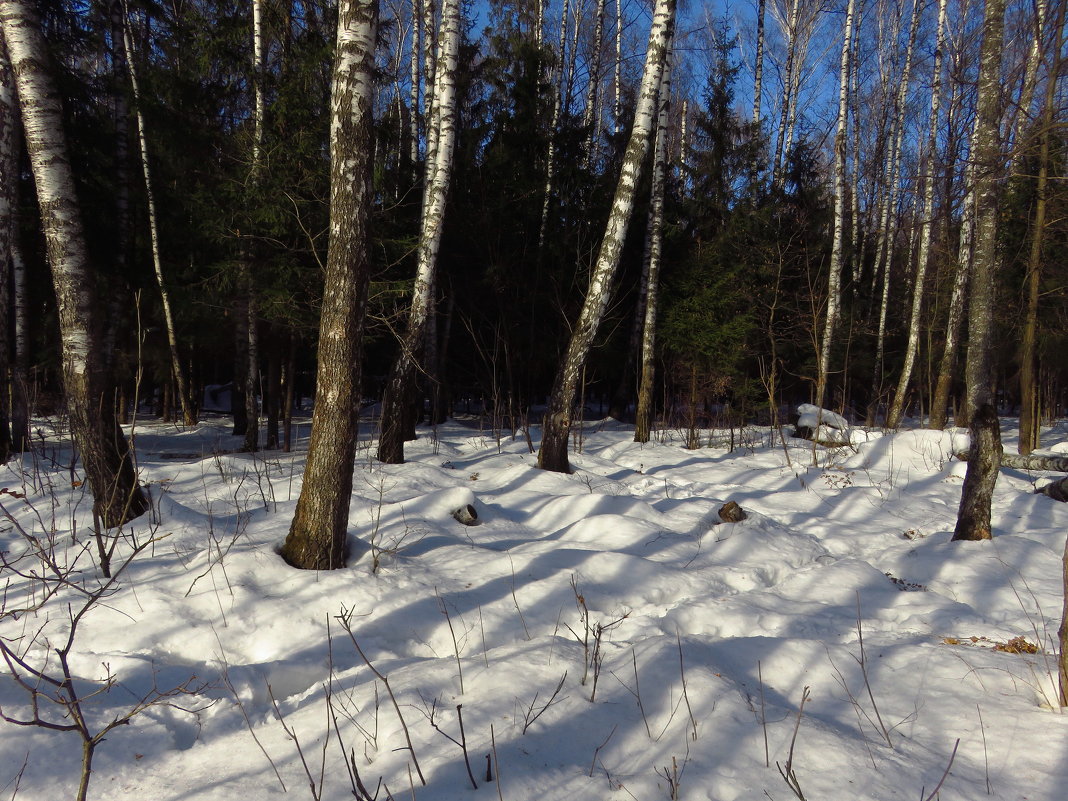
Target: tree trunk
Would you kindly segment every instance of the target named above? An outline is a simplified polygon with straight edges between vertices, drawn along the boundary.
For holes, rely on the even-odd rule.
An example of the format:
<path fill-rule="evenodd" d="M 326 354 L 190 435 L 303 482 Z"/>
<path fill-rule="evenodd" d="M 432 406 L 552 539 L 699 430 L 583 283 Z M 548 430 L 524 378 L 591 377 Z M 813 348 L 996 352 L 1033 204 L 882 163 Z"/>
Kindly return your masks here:
<path fill-rule="evenodd" d="M 0 35 L 0 463 L 6 463 L 11 453 L 13 443 L 8 414 L 8 398 L 14 398 L 18 375 L 10 375 L 9 311 L 10 301 L 8 288 L 14 267 L 14 255 L 18 233 L 16 226 L 16 215 L 19 155 L 16 119 L 18 102 L 14 77 L 2 35 Z"/>
<path fill-rule="evenodd" d="M 1004 19 L 1006 0 L 987 0 L 984 13 L 983 38 L 980 55 L 975 163 L 976 225 L 976 242 L 969 300 L 969 332 L 967 370 L 967 408 L 972 441 L 953 540 L 977 540 L 991 538 L 990 507 L 1002 451 L 994 388 L 994 345 L 993 338 L 995 279 L 998 266 L 997 241 L 998 181 L 1003 172 L 1002 155 L 998 134 L 1000 111 L 998 96 L 1003 44 Z"/>
<path fill-rule="evenodd" d="M 838 122 L 834 145 L 834 216 L 832 248 L 829 269 L 827 307 L 822 341 L 818 357 L 817 382 L 815 406 L 823 408 L 829 374 L 831 345 L 840 315 L 841 293 L 841 280 L 845 223 L 846 169 L 846 146 L 848 127 L 848 94 L 851 71 L 850 63 L 855 2 L 848 0 L 840 61 L 840 74 Z"/>
<path fill-rule="evenodd" d="M 667 142 L 671 84 L 671 54 L 669 50 L 660 86 L 658 102 L 659 106 L 653 160 L 653 172 L 649 213 L 647 266 L 644 271 L 645 296 L 640 375 L 636 412 L 635 442 L 646 443 L 650 440 L 653 412 L 653 395 L 655 372 L 655 335 L 657 315 L 658 288 L 663 236 L 663 215 L 667 170 Z"/>
<path fill-rule="evenodd" d="M 135 64 L 129 16 L 127 7 L 124 16 L 123 37 L 125 59 L 133 96 L 145 187 L 151 249 L 154 269 L 161 300 L 171 359 L 171 365 L 175 378 L 185 426 L 194 426 L 197 421 L 188 380 L 179 353 L 176 329 L 170 302 L 170 297 L 163 273 L 155 204 L 149 159 L 145 122 L 141 107 L 141 94 Z"/>
<path fill-rule="evenodd" d="M 374 57 L 378 10 L 377 0 L 340 0 L 336 54 L 331 101 L 331 227 L 320 326 L 316 398 L 306 470 L 294 518 L 280 555 L 291 565 L 305 569 L 336 569 L 345 565 L 347 532 L 358 424 L 361 376 L 361 347 L 370 270 L 369 225 L 373 199 L 371 183 Z"/>
<path fill-rule="evenodd" d="M 923 304 L 925 278 L 930 259 L 930 245 L 934 223 L 934 170 L 937 162 L 938 124 L 941 96 L 941 76 L 943 55 L 946 44 L 945 31 L 947 0 L 939 0 L 937 38 L 932 71 L 932 91 L 927 144 L 927 159 L 921 182 L 922 210 L 921 228 L 914 289 L 905 359 L 886 423 L 888 428 L 895 429 L 899 426 L 905 410 L 905 402 L 918 348 Z"/>
<path fill-rule="evenodd" d="M 254 452 L 258 450 L 259 418 L 258 396 L 260 391 L 258 306 L 253 264 L 256 248 L 255 243 L 247 238 L 241 244 L 240 278 L 247 300 L 247 316 L 237 324 L 245 326 L 244 330 L 247 337 L 247 371 L 245 375 L 244 396 L 247 422 L 244 433 L 243 451 Z M 252 84 L 254 93 L 253 114 L 253 137 L 249 181 L 254 189 L 261 179 L 263 149 L 265 136 L 265 108 L 266 104 L 264 88 L 265 56 L 262 0 L 252 0 L 253 44 Z"/>
<path fill-rule="evenodd" d="M 583 117 L 583 125 L 587 130 L 585 145 L 585 165 L 587 170 L 591 169 L 598 126 L 597 121 L 596 108 L 599 95 L 605 10 L 606 0 L 596 0 L 594 36 L 588 66 L 587 87 Z"/>
<path fill-rule="evenodd" d="M 1019 452 L 1026 455 L 1039 446 L 1041 426 L 1036 375 L 1037 369 L 1037 348 L 1038 314 L 1043 243 L 1047 206 L 1050 162 L 1051 134 L 1057 82 L 1052 76 L 1058 75 L 1062 59 L 1061 53 L 1065 12 L 1065 3 L 1059 5 L 1051 53 L 1050 77 L 1047 81 L 1039 132 L 1039 171 L 1037 179 L 1034 217 L 1031 227 L 1031 240 L 1026 278 L 1027 302 L 1021 345 L 1020 370 L 1021 411 L 1020 422 Z"/>
<path fill-rule="evenodd" d="M 893 118 L 889 136 L 890 146 L 888 157 L 887 195 L 879 230 L 876 275 L 881 271 L 883 277 L 874 369 L 868 419 L 870 424 L 874 424 L 883 391 L 885 346 L 887 320 L 889 304 L 891 274 L 895 252 L 895 237 L 897 206 L 900 190 L 900 168 L 905 130 L 906 103 L 911 72 L 911 65 L 919 22 L 921 6 L 920 0 L 913 0 L 912 10 L 905 56 L 894 105 Z"/>
<path fill-rule="evenodd" d="M 101 361 L 97 305 L 64 132 L 60 98 L 48 70 L 48 50 L 36 15 L 26 0 L 0 0 L 0 20 L 16 80 L 27 146 L 36 185 L 47 252 L 53 275 L 64 359 L 62 367 L 73 439 L 82 459 L 94 500 L 94 513 L 106 527 L 116 527 L 148 510 L 149 504 L 139 488 L 128 444 L 115 415 L 111 387 Z"/>
<path fill-rule="evenodd" d="M 420 357 L 428 323 L 433 312 L 433 289 L 452 169 L 456 118 L 456 77 L 461 26 L 459 0 L 445 0 L 442 9 L 442 39 L 437 67 L 430 128 L 435 131 L 435 144 L 427 163 L 427 189 L 425 193 L 416 277 L 407 326 L 383 395 L 381 428 L 378 457 L 383 462 L 396 464 L 404 461 L 403 447 L 405 410 L 412 405 Z"/>
<path fill-rule="evenodd" d="M 764 41 L 764 28 L 766 0 L 759 0 L 758 4 L 756 38 L 756 48 L 754 66 L 754 92 L 752 116 L 753 125 L 759 129 L 761 121 L 762 79 L 763 71 Z"/>
<path fill-rule="evenodd" d="M 635 194 L 649 147 L 649 140 L 657 114 L 657 99 L 674 25 L 676 0 L 657 0 L 650 32 L 638 105 L 605 233 L 592 274 L 590 285 L 579 319 L 573 331 L 567 352 L 558 370 L 544 423 L 538 462 L 540 468 L 558 472 L 570 472 L 567 450 L 572 417 L 578 386 L 592 342 L 607 306 L 631 216 Z"/>

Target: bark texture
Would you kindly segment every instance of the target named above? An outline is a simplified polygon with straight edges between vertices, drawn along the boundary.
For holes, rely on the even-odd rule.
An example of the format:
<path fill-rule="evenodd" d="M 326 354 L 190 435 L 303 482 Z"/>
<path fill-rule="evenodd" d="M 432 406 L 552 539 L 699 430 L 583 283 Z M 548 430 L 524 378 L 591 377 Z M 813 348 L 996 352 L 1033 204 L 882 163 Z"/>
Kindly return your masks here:
<path fill-rule="evenodd" d="M 9 315 L 10 301 L 8 289 L 14 266 L 13 256 L 17 234 L 15 211 L 17 202 L 18 169 L 17 128 L 16 119 L 18 112 L 14 78 L 2 35 L 0 35 L 0 394 L 0 463 L 6 462 L 10 455 L 12 440 L 6 401 L 15 394 L 14 382 L 18 379 L 13 375 L 9 380 Z"/>
<path fill-rule="evenodd" d="M 340 0 L 336 55 L 331 98 L 331 178 L 330 233 L 320 325 L 316 397 L 307 464 L 293 522 L 280 555 L 291 565 L 305 569 L 335 569 L 345 566 L 348 520 L 358 423 L 361 378 L 361 346 L 370 268 L 368 249 L 371 189 L 373 71 L 378 12 L 378 0 Z"/>
<path fill-rule="evenodd" d="M 139 488 L 129 448 L 114 411 L 111 385 L 102 362 L 96 297 L 63 126 L 60 98 L 49 70 L 48 50 L 35 12 L 27 0 L 0 0 L 0 22 L 15 74 L 26 141 L 35 180 L 47 253 L 53 276 L 63 350 L 62 370 L 73 439 L 83 462 L 94 500 L 94 512 L 106 527 L 115 527 L 147 511 L 149 504 Z"/>
<path fill-rule="evenodd" d="M 649 148 L 649 141 L 657 116 L 657 100 L 675 22 L 676 0 L 657 0 L 654 10 L 638 104 L 632 129 L 604 236 L 593 271 L 589 289 L 577 323 L 574 328 L 567 351 L 558 370 L 543 425 L 543 434 L 537 462 L 540 468 L 557 472 L 569 472 L 568 443 L 578 386 L 591 345 L 611 296 L 611 290 L 632 213 L 635 195 Z"/>
<path fill-rule="evenodd" d="M 927 143 L 926 167 L 921 180 L 922 214 L 916 272 L 905 359 L 886 422 L 888 428 L 895 429 L 899 426 L 905 411 L 908 389 L 918 350 L 923 304 L 925 279 L 930 260 L 930 246 L 934 224 L 934 169 L 937 159 L 938 127 L 941 99 L 941 78 L 943 55 L 946 43 L 945 30 L 947 0 L 939 0 L 937 40 L 932 71 L 932 90 Z"/>
<path fill-rule="evenodd" d="M 834 188 L 835 194 L 832 248 L 829 268 L 827 305 L 823 336 L 819 354 L 815 405 L 823 409 L 829 375 L 831 346 L 840 315 L 842 270 L 845 224 L 846 174 L 846 150 L 848 127 L 848 96 L 853 38 L 852 33 L 855 4 L 854 0 L 849 0 L 845 18 L 840 66 L 838 121 L 834 144 Z"/>
<path fill-rule="evenodd" d="M 402 463 L 404 459 L 405 419 L 414 399 L 421 354 L 433 312 L 435 278 L 451 175 L 455 138 L 456 110 L 456 79 L 460 33 L 460 0 L 445 0 L 442 9 L 442 39 L 434 89 L 431 126 L 435 132 L 433 147 L 428 156 L 427 169 L 427 189 L 425 193 L 416 277 L 407 326 L 383 396 L 381 430 L 377 458 L 386 463 Z"/>
<path fill-rule="evenodd" d="M 141 107 L 141 95 L 134 54 L 128 9 L 124 0 L 124 23 L 122 31 L 125 59 L 134 102 L 142 168 L 145 184 L 147 209 L 153 265 L 161 300 L 171 359 L 171 366 L 176 383 L 185 426 L 194 426 L 197 420 L 189 383 L 179 352 L 176 328 L 170 302 L 170 296 L 167 284 L 164 278 L 146 130 L 144 117 Z"/>
<path fill-rule="evenodd" d="M 669 54 L 669 60 L 663 71 L 659 97 L 659 105 L 653 163 L 653 172 L 648 229 L 648 250 L 646 258 L 643 327 L 641 346 L 640 376 L 636 412 L 635 442 L 645 443 L 650 440 L 653 416 L 653 401 L 655 370 L 655 338 L 658 304 L 658 289 L 663 237 L 663 216 L 667 170 L 667 153 L 668 117 L 670 109 L 671 67 Z"/>
<path fill-rule="evenodd" d="M 1044 233 L 1046 223 L 1049 183 L 1051 139 L 1057 81 L 1050 77 L 1047 82 L 1040 122 L 1038 157 L 1039 166 L 1026 280 L 1027 300 L 1020 355 L 1020 385 L 1021 403 L 1019 452 L 1025 455 L 1040 446 L 1041 419 L 1037 376 L 1038 370 L 1037 344 L 1038 334 L 1038 317 Z M 1059 3 L 1051 51 L 1050 76 L 1058 75 L 1062 61 L 1063 32 L 1065 17 L 1065 3 Z M 1036 33 L 1035 42 L 1040 41 L 1040 35 Z"/>
<path fill-rule="evenodd" d="M 997 252 L 998 178 L 1003 170 L 999 133 L 1000 110 L 998 98 L 1006 0 L 987 0 L 984 16 L 983 39 L 981 47 L 975 165 L 976 241 L 969 299 L 969 334 L 966 372 L 967 386 L 967 406 L 972 443 L 953 540 L 977 540 L 991 538 L 990 507 L 1002 451 L 994 388 L 993 330 Z"/>

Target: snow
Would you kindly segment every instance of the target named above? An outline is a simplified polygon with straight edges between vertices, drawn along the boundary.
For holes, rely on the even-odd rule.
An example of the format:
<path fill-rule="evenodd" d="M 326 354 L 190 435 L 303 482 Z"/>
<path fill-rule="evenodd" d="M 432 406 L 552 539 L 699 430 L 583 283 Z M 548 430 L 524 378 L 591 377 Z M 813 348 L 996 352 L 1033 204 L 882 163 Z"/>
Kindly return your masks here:
<path fill-rule="evenodd" d="M 523 436 L 498 438 L 474 420 L 452 421 L 406 446 L 406 465 L 379 465 L 365 429 L 358 454 L 351 510 L 353 563 L 345 570 L 317 573 L 291 570 L 274 553 L 287 532 L 300 488 L 309 421 L 300 421 L 296 453 L 238 454 L 225 421 L 214 418 L 189 431 L 151 421 L 137 426 L 138 464 L 156 510 L 130 526 L 116 553 L 116 565 L 131 553 L 131 537 L 153 542 L 132 560 L 111 595 L 86 613 L 77 630 L 69 661 L 84 697 L 110 673 L 114 685 L 83 702 L 93 728 L 124 714 L 144 695 L 188 683 L 191 693 L 151 707 L 109 733 L 96 752 L 89 798 L 206 799 L 311 797 L 297 742 L 323 800 L 353 798 L 344 759 L 352 758 L 372 796 L 380 777 L 394 797 L 418 800 L 672 798 L 722 800 L 795 797 L 779 773 L 793 748 L 792 769 L 807 799 L 914 799 L 931 793 L 951 764 L 937 797 L 945 801 L 991 798 L 1060 801 L 1068 776 L 1068 717 L 1056 711 L 1056 636 L 1062 605 L 1061 563 L 1068 507 L 1032 492 L 1038 476 L 1003 470 L 993 505 L 995 539 L 984 543 L 950 543 L 964 470 L 953 454 L 961 432 L 866 433 L 855 447 L 827 448 L 759 428 L 744 428 L 734 451 L 713 431 L 713 447 L 688 452 L 670 431 L 648 445 L 634 444 L 632 428 L 610 421 L 587 424 L 572 476 L 539 471 Z M 54 553 L 89 588 L 101 581 L 91 552 L 91 504 L 83 486 L 71 486 L 67 438 L 46 421 L 37 421 L 39 450 L 3 468 L 1 548 L 7 553 L 4 641 L 33 666 L 62 641 L 84 596 L 68 588 L 33 612 L 11 614 L 43 596 L 19 528 L 40 539 L 53 531 Z M 0 794 L 35 801 L 73 797 L 79 776 L 80 740 L 76 734 L 0 723 Z M 31 716 L 27 692 L 0 672 L 0 708 L 10 718 Z M 729 499 L 741 504 L 749 519 L 720 524 L 717 511 Z M 1033 655 L 994 648 L 1021 636 L 1041 647 Z M 477 508 L 479 525 L 462 526 L 451 513 L 467 503 Z M 354 640 L 395 694 L 404 727 L 385 688 L 357 652 Z M 1043 435 L 1046 446 L 1068 440 L 1064 423 Z M 458 741 L 465 741 L 478 791 L 472 789 Z M 59 710 L 42 705 L 48 719 L 66 723 Z M 422 787 L 403 726 L 427 783 Z"/>

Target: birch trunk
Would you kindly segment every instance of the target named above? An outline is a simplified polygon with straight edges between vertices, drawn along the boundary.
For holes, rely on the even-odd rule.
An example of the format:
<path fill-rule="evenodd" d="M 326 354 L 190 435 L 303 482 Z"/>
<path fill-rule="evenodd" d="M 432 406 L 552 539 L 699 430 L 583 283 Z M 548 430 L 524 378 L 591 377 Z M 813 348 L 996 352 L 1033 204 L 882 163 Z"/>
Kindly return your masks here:
<path fill-rule="evenodd" d="M 937 160 L 938 126 L 941 104 L 941 77 L 943 56 L 946 45 L 945 30 L 947 7 L 947 0 L 939 0 L 937 39 L 932 70 L 932 95 L 926 148 L 927 152 L 926 164 L 921 181 L 922 213 L 916 273 L 905 358 L 886 423 L 888 428 L 895 429 L 899 426 L 904 413 L 908 388 L 918 349 L 924 293 L 924 283 L 930 260 L 930 246 L 935 217 L 934 200 L 934 171 Z"/>
<path fill-rule="evenodd" d="M 913 0 L 906 52 L 894 105 L 894 113 L 890 136 L 891 144 L 889 155 L 890 169 L 888 175 L 887 194 L 880 224 L 876 274 L 882 273 L 882 288 L 874 370 L 868 419 L 870 423 L 874 423 L 883 392 L 883 380 L 886 328 L 889 303 L 891 271 L 895 252 L 895 217 L 900 191 L 900 167 L 905 125 L 906 104 L 911 71 L 911 65 L 921 9 L 920 0 Z"/>
<path fill-rule="evenodd" d="M 615 54 L 614 69 L 613 129 L 615 134 L 621 133 L 622 91 L 621 86 L 622 74 L 622 33 L 623 27 L 622 0 L 616 0 Z"/>
<path fill-rule="evenodd" d="M 1031 237 L 1026 278 L 1027 302 L 1021 345 L 1021 363 L 1020 380 L 1021 402 L 1019 453 L 1028 454 L 1040 445 L 1041 418 L 1036 377 L 1037 369 L 1037 348 L 1038 314 L 1044 231 L 1046 224 L 1050 163 L 1051 138 L 1057 81 L 1061 64 L 1065 10 L 1065 4 L 1061 3 L 1058 10 L 1051 52 L 1050 76 L 1047 81 L 1039 132 L 1039 172 L 1037 177 L 1035 208 L 1031 229 Z"/>
<path fill-rule="evenodd" d="M 653 415 L 653 396 L 655 372 L 655 334 L 657 318 L 658 288 L 663 236 L 663 214 L 667 173 L 667 145 L 671 82 L 671 59 L 669 51 L 660 86 L 649 215 L 647 268 L 643 271 L 645 275 L 645 302 L 641 351 L 640 377 L 636 413 L 635 442 L 646 443 L 650 439 Z"/>
<path fill-rule="evenodd" d="M 141 93 L 135 65 L 128 6 L 124 0 L 124 14 L 123 37 L 125 59 L 132 91 L 139 140 L 141 161 L 146 191 L 146 199 L 153 266 L 160 294 L 171 359 L 171 364 L 176 383 L 185 426 L 194 426 L 197 421 L 186 373 L 181 361 L 169 293 L 163 273 L 156 213 L 144 117 L 141 107 Z"/>
<path fill-rule="evenodd" d="M 1016 173 L 1019 167 L 1021 158 L 1027 149 L 1023 140 L 1026 129 L 1030 121 L 1030 111 L 1034 96 L 1042 53 L 1042 42 L 1048 11 L 1048 0 L 1034 0 L 1033 34 L 1021 81 L 1020 98 L 1013 127 L 1011 172 Z"/>
<path fill-rule="evenodd" d="M 247 343 L 247 366 L 241 372 L 244 379 L 245 424 L 242 451 L 255 452 L 259 446 L 259 410 L 258 398 L 260 387 L 258 320 L 258 305 L 253 263 L 255 259 L 256 244 L 246 231 L 240 246 L 241 251 L 239 269 L 240 291 L 247 297 L 244 314 L 238 318 L 239 334 Z M 253 31 L 253 49 L 252 82 L 254 95 L 252 112 L 253 136 L 249 181 L 254 191 L 260 180 L 264 138 L 265 98 L 263 82 L 265 62 L 262 14 L 262 0 L 252 0 Z"/>
<path fill-rule="evenodd" d="M 418 171 L 420 132 L 420 83 L 422 48 L 422 5 L 421 0 L 412 0 L 411 5 L 412 26 L 411 45 L 411 55 L 409 68 L 410 76 L 410 117 L 409 122 L 411 142 L 410 153 L 414 180 L 418 180 Z"/>
<path fill-rule="evenodd" d="M 9 315 L 10 301 L 8 289 L 14 266 L 18 232 L 16 221 L 19 152 L 17 123 L 18 103 L 14 76 L 2 35 L 0 35 L 0 394 L 0 463 L 7 463 L 13 444 L 6 399 L 11 398 L 13 407 L 17 391 L 18 375 L 10 371 Z M 10 417 L 16 417 L 13 408 Z"/>
<path fill-rule="evenodd" d="M 850 62 L 855 4 L 854 0 L 849 0 L 847 7 L 840 60 L 840 75 L 838 121 L 834 145 L 834 222 L 832 248 L 829 268 L 827 309 L 817 371 L 816 406 L 822 410 L 828 381 L 831 346 L 840 315 L 842 263 L 845 221 L 846 167 L 846 144 L 848 129 L 848 97 L 851 68 Z"/>
<path fill-rule="evenodd" d="M 756 40 L 756 49 L 754 71 L 754 93 L 752 119 L 754 126 L 759 128 L 761 121 L 761 104 L 763 65 L 764 37 L 764 28 L 766 0 L 759 0 L 758 6 Z"/>
<path fill-rule="evenodd" d="M 991 539 L 990 505 L 999 467 L 1002 449 L 994 388 L 993 332 L 996 272 L 998 268 L 996 247 L 999 183 L 1004 167 L 998 133 L 1000 116 L 999 91 L 1006 0 L 986 0 L 980 61 L 975 155 L 976 241 L 969 297 L 968 357 L 966 366 L 967 400 L 971 445 L 953 540 Z"/>
<path fill-rule="evenodd" d="M 944 345 L 931 406 L 929 425 L 931 429 L 941 429 L 946 425 L 950 391 L 953 378 L 961 325 L 963 321 L 966 293 L 972 269 L 975 234 L 976 210 L 976 198 L 974 180 L 974 161 L 970 161 L 965 169 L 964 181 L 966 192 L 962 205 L 958 253 L 944 339 Z M 977 123 L 972 132 L 970 152 L 976 152 L 979 128 Z"/>
<path fill-rule="evenodd" d="M 587 130 L 585 145 L 585 158 L 586 170 L 590 169 L 593 159 L 594 145 L 598 128 L 596 109 L 599 97 L 600 77 L 606 0 L 596 0 L 594 36 L 591 55 L 589 60 L 588 79 L 583 119 L 583 125 Z"/>
<path fill-rule="evenodd" d="M 344 567 L 347 556 L 346 541 L 357 436 L 361 378 L 361 349 L 370 266 L 371 159 L 374 59 L 378 11 L 378 0 L 340 0 L 335 63 L 331 94 L 331 171 L 330 232 L 320 324 L 316 399 L 306 468 L 294 518 L 280 555 L 290 564 L 298 568 L 322 570 Z"/>
<path fill-rule="evenodd" d="M 116 527 L 142 514 L 150 505 L 138 486 L 130 449 L 115 415 L 111 389 L 100 355 L 98 309 L 63 126 L 60 97 L 48 69 L 48 50 L 36 15 L 27 0 L 0 0 L 0 22 L 15 76 L 28 152 L 37 190 L 47 254 L 52 271 L 64 357 L 62 368 L 72 435 L 81 458 L 94 500 L 94 513 L 106 527 Z"/>
<path fill-rule="evenodd" d="M 544 247 L 555 184 L 556 141 L 563 104 L 564 66 L 568 12 L 570 0 L 563 0 L 560 27 L 560 34 L 553 75 L 551 82 L 554 94 L 553 116 L 550 124 L 549 139 L 546 157 L 546 180 L 544 189 L 538 243 L 539 260 L 544 252 Z"/>
<path fill-rule="evenodd" d="M 424 201 L 417 267 L 411 307 L 405 332 L 400 344 L 400 351 L 392 367 L 382 400 L 382 417 L 378 456 L 381 461 L 395 464 L 404 462 L 403 448 L 406 412 L 413 400 L 422 346 L 433 311 L 433 289 L 452 169 L 456 115 L 456 79 L 460 32 L 460 0 L 444 0 L 442 8 L 442 33 L 432 110 L 432 128 L 437 130 L 433 159 L 428 158 L 426 191 Z"/>
<path fill-rule="evenodd" d="M 771 167 L 777 184 L 781 178 L 781 168 L 784 152 L 784 145 L 794 82 L 793 75 L 794 71 L 797 46 L 797 24 L 799 16 L 800 0 L 791 0 L 787 23 L 783 31 L 784 37 L 787 41 L 787 58 L 783 78 L 783 94 L 781 100 L 780 114 Z"/>
<path fill-rule="evenodd" d="M 568 442 L 578 386 L 592 342 L 610 298 L 611 290 L 632 213 L 635 193 L 649 148 L 649 140 L 657 114 L 657 99 L 675 21 L 676 0 L 657 0 L 654 10 L 638 103 L 632 128 L 605 233 L 592 274 L 589 289 L 565 356 L 558 370 L 543 427 L 543 434 L 538 456 L 538 467 L 557 472 L 570 472 L 568 457 Z"/>

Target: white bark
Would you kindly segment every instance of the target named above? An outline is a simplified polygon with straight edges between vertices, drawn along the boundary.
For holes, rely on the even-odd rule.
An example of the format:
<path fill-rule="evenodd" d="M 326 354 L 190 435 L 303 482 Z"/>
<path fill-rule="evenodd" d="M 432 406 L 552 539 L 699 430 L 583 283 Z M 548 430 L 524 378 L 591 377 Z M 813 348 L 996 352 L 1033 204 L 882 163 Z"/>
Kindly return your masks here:
<path fill-rule="evenodd" d="M 49 53 L 35 13 L 27 0 L 0 0 L 0 23 L 15 76 L 27 149 L 36 185 L 42 225 L 56 296 L 63 352 L 63 375 L 74 439 L 80 453 L 94 498 L 94 511 L 109 528 L 143 513 L 149 507 L 138 486 L 126 441 L 115 417 L 97 337 L 98 306 L 93 288 L 95 279 L 89 267 L 84 232 L 64 131 L 60 97 L 48 71 Z"/>
<path fill-rule="evenodd" d="M 1024 139 L 1024 133 L 1031 120 L 1030 112 L 1033 101 L 1042 54 L 1042 41 L 1045 30 L 1048 10 L 1048 0 L 1034 0 L 1035 13 L 1033 20 L 1034 31 L 1025 65 L 1024 74 L 1021 80 L 1020 101 L 1015 113 L 1015 122 L 1013 126 L 1011 170 L 1016 173 L 1020 165 L 1020 161 L 1026 150 Z"/>
<path fill-rule="evenodd" d="M 622 90 L 621 86 L 622 76 L 622 33 L 623 27 L 622 0 L 616 0 L 615 43 L 614 78 L 614 98 L 613 109 L 614 133 L 618 134 L 621 130 L 622 100 Z"/>
<path fill-rule="evenodd" d="M 633 126 L 605 232 L 592 273 L 589 289 L 565 356 L 558 371 L 545 422 L 539 460 L 539 467 L 559 472 L 568 472 L 567 446 L 573 408 L 580 379 L 590 347 L 610 299 L 611 290 L 632 213 L 635 194 L 649 148 L 649 140 L 657 115 L 657 100 L 675 20 L 675 0 L 657 0 L 654 10 L 638 102 Z"/>
<path fill-rule="evenodd" d="M 588 128 L 585 146 L 586 166 L 588 170 L 593 160 L 594 145 L 598 128 L 596 109 L 599 97 L 600 77 L 606 0 L 596 0 L 594 26 L 594 37 L 588 65 L 587 87 L 583 117 L 583 126 Z"/>
<path fill-rule="evenodd" d="M 404 414 L 415 382 L 419 355 L 433 311 L 433 290 L 451 175 L 456 130 L 456 81 L 460 36 L 460 0 L 444 0 L 442 7 L 442 30 L 435 75 L 430 127 L 434 132 L 434 146 L 428 157 L 417 268 L 410 311 L 404 336 L 400 343 L 400 351 L 393 366 L 383 401 L 379 459 L 392 463 L 403 461 Z"/>
<path fill-rule="evenodd" d="M 124 15 L 123 36 L 126 63 L 133 96 L 142 167 L 146 191 L 146 199 L 151 251 L 154 270 L 160 294 L 174 375 L 176 380 L 185 425 L 193 425 L 196 421 L 185 371 L 180 358 L 176 331 L 167 284 L 164 278 L 161 256 L 157 219 L 144 117 L 141 107 L 141 97 L 131 33 L 128 4 L 123 0 Z"/>
<path fill-rule="evenodd" d="M 636 442 L 648 442 L 651 434 L 653 386 L 655 375 L 655 333 L 657 320 L 659 275 L 663 240 L 663 214 L 667 173 L 667 146 L 672 64 L 670 54 L 663 71 L 658 101 L 659 105 L 654 151 L 650 207 L 648 214 L 648 250 L 643 272 L 644 308 L 635 439 Z"/>
<path fill-rule="evenodd" d="M 906 51 L 893 110 L 893 117 L 890 136 L 891 144 L 888 156 L 890 167 L 887 178 L 887 193 L 880 223 L 877 253 L 876 275 L 882 272 L 882 288 L 871 402 L 869 417 L 873 415 L 878 405 L 882 393 L 886 327 L 890 290 L 890 277 L 895 248 L 894 243 L 895 219 L 900 191 L 900 166 L 905 127 L 906 106 L 913 54 L 921 8 L 920 0 L 913 0 L 913 4 Z"/>
<path fill-rule="evenodd" d="M 818 363 L 817 386 L 815 406 L 823 408 L 829 372 L 831 345 L 840 314 L 842 260 L 845 222 L 846 166 L 846 143 L 848 128 L 848 95 L 851 65 L 855 0 L 848 0 L 843 35 L 843 41 L 840 59 L 840 77 L 837 131 L 834 144 L 834 215 L 832 248 L 829 268 L 827 305 L 824 328 Z"/>
<path fill-rule="evenodd" d="M 754 93 L 752 117 L 752 121 L 755 126 L 759 126 L 761 119 L 762 83 L 763 69 L 764 43 L 764 27 L 766 0 L 759 0 L 758 6 L 756 44 L 754 76 Z"/>
<path fill-rule="evenodd" d="M 370 178 L 375 40 L 377 27 L 377 0 L 340 0 L 338 9 L 337 50 L 331 93 L 330 155 L 331 159 L 330 232 L 320 327 L 316 398 L 305 476 L 290 530 L 281 553 L 289 563 L 304 569 L 330 569 L 344 567 L 360 394 L 361 342 L 370 269 L 368 247 L 372 192 Z"/>
<path fill-rule="evenodd" d="M 946 45 L 945 30 L 947 10 L 947 0 L 939 0 L 936 45 L 932 70 L 932 91 L 926 151 L 926 162 L 921 181 L 921 224 L 916 273 L 905 358 L 895 394 L 888 414 L 887 427 L 897 428 L 903 416 L 908 387 L 914 367 L 919 341 L 923 303 L 925 278 L 930 262 L 930 246 L 935 217 L 934 198 L 934 172 L 937 161 L 938 129 L 941 101 L 942 63 Z"/>
<path fill-rule="evenodd" d="M 420 137 L 420 87 L 422 39 L 422 29 L 421 0 L 411 0 L 412 7 L 411 11 L 412 23 L 410 69 L 410 118 L 409 122 L 411 142 L 410 149 L 410 158 L 417 178 L 417 164 L 419 159 Z"/>

